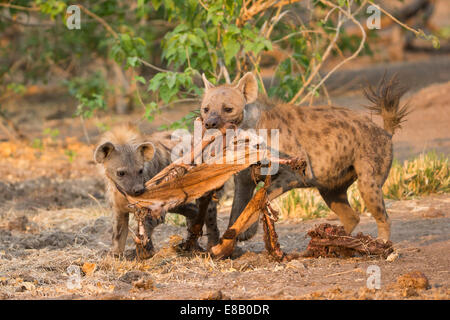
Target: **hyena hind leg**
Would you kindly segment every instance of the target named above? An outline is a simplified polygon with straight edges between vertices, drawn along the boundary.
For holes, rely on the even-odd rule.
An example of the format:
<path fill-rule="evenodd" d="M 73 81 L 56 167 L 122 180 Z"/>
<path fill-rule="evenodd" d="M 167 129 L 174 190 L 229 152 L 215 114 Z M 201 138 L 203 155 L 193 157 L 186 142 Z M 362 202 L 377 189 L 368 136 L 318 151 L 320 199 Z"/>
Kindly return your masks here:
<path fill-rule="evenodd" d="M 347 192 L 347 188 L 342 188 L 337 190 L 319 190 L 320 194 L 328 206 L 339 218 L 346 232 L 350 234 L 358 224 L 360 220 L 359 214 L 356 213 L 351 207 L 348 201 Z"/>
<path fill-rule="evenodd" d="M 374 178 L 367 175 L 366 176 L 362 175 L 363 176 L 358 176 L 358 188 L 364 201 L 367 208 L 376 221 L 378 230 L 378 237 L 386 241 L 390 239 L 390 233 L 391 223 L 387 213 L 385 207 L 381 185 L 377 183 Z"/>

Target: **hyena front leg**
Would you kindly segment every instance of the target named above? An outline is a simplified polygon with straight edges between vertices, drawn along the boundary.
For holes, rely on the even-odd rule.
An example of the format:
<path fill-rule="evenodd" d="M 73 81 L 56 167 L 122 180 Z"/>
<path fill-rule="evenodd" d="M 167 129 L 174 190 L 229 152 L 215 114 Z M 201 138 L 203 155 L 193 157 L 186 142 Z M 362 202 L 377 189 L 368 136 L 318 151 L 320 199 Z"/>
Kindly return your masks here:
<path fill-rule="evenodd" d="M 207 245 L 207 250 L 210 251 L 210 249 L 214 246 L 219 243 L 220 233 L 220 232 L 217 225 L 217 202 L 215 201 L 210 201 L 209 205 L 208 206 L 206 220 L 206 228 L 208 240 Z"/>
<path fill-rule="evenodd" d="M 152 240 L 152 235 L 155 228 L 160 224 L 164 222 L 164 219 L 155 219 L 148 215 L 144 218 L 144 227 L 147 238 L 147 242 L 143 248 L 143 250 L 139 250 L 138 258 L 143 259 L 147 259 L 151 257 L 155 254 L 155 249 Z"/>
<path fill-rule="evenodd" d="M 234 224 L 249 202 L 253 196 L 254 191 L 256 186 L 251 176 L 251 169 L 246 169 L 246 170 L 239 172 L 234 177 L 235 188 L 230 218 L 229 222 L 228 227 L 229 228 Z M 238 236 L 238 241 L 245 241 L 251 238 L 257 233 L 258 223 L 256 222 L 249 228 L 244 232 Z"/>
<path fill-rule="evenodd" d="M 187 237 L 185 241 L 181 244 L 181 249 L 188 251 L 196 249 L 200 250 L 200 248 L 197 241 L 198 237 L 194 232 L 196 231 L 194 227 L 197 221 L 199 214 L 199 210 L 197 205 L 192 203 L 188 203 L 183 205 L 178 206 L 170 210 L 171 212 L 175 213 L 180 214 L 186 217 L 187 227 Z"/>
<path fill-rule="evenodd" d="M 187 239 L 191 239 L 191 243 L 187 246 L 187 241 L 183 244 L 186 245 L 186 249 L 198 249 L 200 248 L 197 243 L 192 243 L 193 239 L 197 239 L 199 237 L 193 232 L 197 231 L 195 225 L 199 223 L 199 211 L 198 206 L 192 203 L 189 203 L 184 205 L 179 206 L 171 210 L 171 212 L 180 214 L 186 217 L 188 234 Z M 206 226 L 208 240 L 207 249 L 217 244 L 219 240 L 220 234 L 217 224 L 217 201 L 210 200 L 207 206 L 206 215 L 204 219 Z M 206 201 L 208 200 L 206 199 L 201 201 Z M 200 201 L 197 201 L 198 204 Z"/>
<path fill-rule="evenodd" d="M 195 216 L 191 217 L 187 217 L 187 223 L 188 235 L 186 239 L 181 246 L 183 250 L 190 251 L 197 250 L 204 251 L 198 244 L 198 240 L 202 235 L 202 231 L 205 220 L 208 213 L 208 209 L 212 200 L 212 191 L 197 200 L 198 212 Z"/>
<path fill-rule="evenodd" d="M 118 208 L 114 208 L 113 234 L 112 237 L 112 252 L 114 256 L 119 256 L 123 255 L 127 238 L 128 232 L 129 217 L 129 213 Z"/>

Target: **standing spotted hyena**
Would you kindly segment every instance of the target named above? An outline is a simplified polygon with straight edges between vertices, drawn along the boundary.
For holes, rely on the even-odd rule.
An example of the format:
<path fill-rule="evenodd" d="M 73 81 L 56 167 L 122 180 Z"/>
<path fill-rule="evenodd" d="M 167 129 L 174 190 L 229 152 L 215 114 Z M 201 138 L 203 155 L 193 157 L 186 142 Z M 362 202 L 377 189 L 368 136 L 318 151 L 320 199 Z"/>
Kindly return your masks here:
<path fill-rule="evenodd" d="M 99 164 L 106 183 L 107 195 L 113 209 L 114 219 L 112 241 L 112 254 L 119 256 L 123 254 L 128 233 L 129 213 L 128 201 L 124 195 L 139 196 L 145 192 L 145 183 L 171 163 L 171 150 L 180 142 L 172 140 L 169 133 L 157 133 L 147 137 L 143 136 L 134 128 L 128 125 L 118 127 L 104 134 L 101 139 L 94 153 L 94 159 Z M 196 224 L 199 210 L 206 210 L 208 242 L 208 247 L 218 244 L 219 234 L 216 221 L 217 210 L 216 203 L 207 198 L 198 200 L 197 205 L 190 203 L 176 207 L 170 211 L 181 214 L 187 217 L 188 239 L 194 239 L 195 243 L 190 245 L 189 250 L 196 244 L 197 234 L 192 234 L 192 226 Z M 152 255 L 154 251 L 151 236 L 154 228 L 163 221 L 147 217 L 144 224 L 149 241 L 145 249 L 148 255 L 140 258 L 146 258 Z"/>
<path fill-rule="evenodd" d="M 388 241 L 390 234 L 390 223 L 383 200 L 382 187 L 388 175 L 393 159 L 392 135 L 399 126 L 406 114 L 406 107 L 399 109 L 399 100 L 404 91 L 400 90 L 394 78 L 389 82 L 382 81 L 378 90 L 369 89 L 365 94 L 373 104 L 370 109 L 383 117 L 384 129 L 380 128 L 367 117 L 345 108 L 327 107 L 302 107 L 276 102 L 264 97 L 258 98 L 258 88 L 256 78 L 249 72 L 235 85 L 223 85 L 215 87 L 203 76 L 205 91 L 201 106 L 201 116 L 206 128 L 219 128 L 226 123 L 233 123 L 242 129 L 279 129 L 279 155 L 295 156 L 306 152 L 309 162 L 311 176 L 305 179 L 283 164 L 273 178 L 267 193 L 270 201 L 293 188 L 316 187 L 331 210 L 337 214 L 346 231 L 350 234 L 359 222 L 359 215 L 350 207 L 347 197 L 347 188 L 358 179 L 358 187 L 368 209 L 376 221 L 378 228 L 378 237 Z M 234 223 L 253 195 L 255 184 L 251 177 L 250 170 L 248 169 L 235 175 L 235 192 L 230 220 L 230 226 Z M 240 236 L 240 240 L 246 240 L 256 233 L 257 223 Z"/>

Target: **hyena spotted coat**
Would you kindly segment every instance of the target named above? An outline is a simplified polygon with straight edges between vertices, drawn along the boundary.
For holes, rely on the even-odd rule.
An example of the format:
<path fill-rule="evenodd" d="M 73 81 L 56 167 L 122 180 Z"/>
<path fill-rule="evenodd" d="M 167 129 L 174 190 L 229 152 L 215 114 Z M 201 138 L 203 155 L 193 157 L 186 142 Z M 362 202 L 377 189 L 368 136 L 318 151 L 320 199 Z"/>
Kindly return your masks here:
<path fill-rule="evenodd" d="M 112 242 L 112 253 L 119 256 L 123 254 L 128 233 L 129 213 L 128 201 L 123 194 L 138 196 L 145 191 L 145 183 L 171 163 L 171 150 L 180 142 L 172 140 L 169 133 L 156 133 L 150 136 L 141 135 L 137 130 L 129 125 L 117 127 L 103 135 L 94 153 L 94 159 L 98 163 L 106 183 L 107 196 L 112 206 L 114 216 Z M 208 247 L 215 245 L 219 238 L 219 232 L 216 221 L 216 203 L 209 201 L 211 199 L 200 199 L 197 205 L 188 204 L 172 209 L 171 212 L 177 213 L 187 216 L 188 238 L 197 241 L 197 232 L 193 236 L 191 228 L 196 224 L 199 211 L 197 206 L 206 211 L 208 242 Z M 154 251 L 151 237 L 153 230 L 163 220 L 155 220 L 149 217 L 144 223 L 146 232 L 150 240 L 145 249 L 150 256 Z M 190 249 L 195 244 L 191 244 Z"/>
<path fill-rule="evenodd" d="M 268 190 L 269 201 L 294 188 L 316 187 L 331 210 L 337 214 L 346 231 L 350 234 L 359 222 L 359 215 L 350 207 L 347 197 L 347 189 L 354 181 L 358 180 L 358 187 L 368 209 L 376 221 L 378 228 L 378 236 L 387 241 L 390 236 L 390 223 L 383 200 L 382 187 L 388 175 L 393 159 L 392 135 L 399 126 L 406 114 L 406 108 L 399 108 L 399 100 L 404 91 L 398 89 L 397 83 L 394 78 L 389 82 L 383 81 L 377 91 L 371 89 L 365 93 L 373 104 L 370 109 L 383 117 L 384 129 L 379 127 L 365 116 L 345 108 L 327 107 L 302 107 L 276 102 L 264 97 L 257 98 L 258 90 L 256 79 L 251 73 L 246 73 L 236 86 L 231 85 L 213 86 L 204 76 L 205 90 L 201 106 L 201 116 L 206 128 L 219 128 L 226 123 L 234 123 L 241 129 L 279 129 L 279 150 L 281 155 L 296 156 L 304 152 L 308 155 L 311 176 L 305 179 L 285 166 L 281 166 L 277 174 L 272 177 L 272 183 Z M 255 185 L 251 178 L 250 169 L 235 175 L 235 192 L 230 221 L 231 226 L 252 197 Z M 239 240 L 249 239 L 256 231 L 256 223 Z"/>

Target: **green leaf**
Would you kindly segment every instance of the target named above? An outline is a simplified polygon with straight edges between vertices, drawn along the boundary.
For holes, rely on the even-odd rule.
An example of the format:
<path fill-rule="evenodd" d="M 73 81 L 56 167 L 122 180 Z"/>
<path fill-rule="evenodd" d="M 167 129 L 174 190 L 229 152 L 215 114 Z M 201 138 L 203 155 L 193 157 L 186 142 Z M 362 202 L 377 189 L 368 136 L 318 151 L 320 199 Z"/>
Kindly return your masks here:
<path fill-rule="evenodd" d="M 228 35 L 224 37 L 223 41 L 224 53 L 225 63 L 228 65 L 238 52 L 239 52 L 240 48 L 240 43 L 235 40 Z"/>
<path fill-rule="evenodd" d="M 128 57 L 127 60 L 127 66 L 136 67 L 138 65 L 139 65 L 138 57 Z"/>
<path fill-rule="evenodd" d="M 140 82 L 142 84 L 146 84 L 146 82 L 145 78 L 144 78 L 141 76 L 135 76 L 135 81 Z"/>

